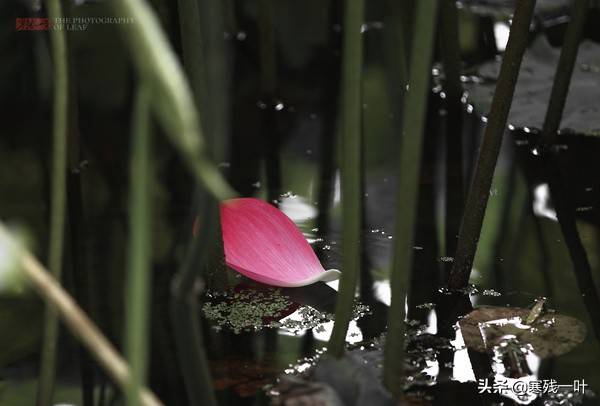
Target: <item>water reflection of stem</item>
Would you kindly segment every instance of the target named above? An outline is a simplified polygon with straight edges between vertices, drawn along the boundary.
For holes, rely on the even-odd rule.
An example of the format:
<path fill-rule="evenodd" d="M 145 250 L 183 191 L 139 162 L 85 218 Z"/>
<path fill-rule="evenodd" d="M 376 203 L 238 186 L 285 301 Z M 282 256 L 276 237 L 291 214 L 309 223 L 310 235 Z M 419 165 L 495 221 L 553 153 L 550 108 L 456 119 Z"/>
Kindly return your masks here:
<path fill-rule="evenodd" d="M 560 172 L 558 152 L 552 151 L 548 148 L 558 141 L 558 132 L 567 96 L 588 6 L 587 0 L 573 2 L 571 13 L 571 20 L 567 28 L 552 88 L 549 104 L 546 113 L 540 142 L 544 148 L 543 166 L 548 180 L 551 195 L 555 205 L 558 221 L 565 240 L 574 268 L 576 280 L 583 297 L 583 301 L 590 315 L 596 336 L 600 340 L 600 299 L 591 272 L 591 267 L 584 247 L 578 232 L 574 213 L 575 208 L 570 199 Z"/>
<path fill-rule="evenodd" d="M 213 246 L 210 242 L 210 233 L 205 232 L 200 235 L 199 240 L 192 240 L 188 249 L 188 254 L 182 268 L 173 280 L 172 288 L 171 311 L 179 361 L 182 366 L 185 384 L 190 404 L 211 406 L 217 404 L 210 382 L 211 382 L 207 358 L 204 349 L 202 332 L 198 317 L 199 307 L 197 302 L 198 286 L 200 282 L 195 265 L 195 258 L 202 247 Z M 210 224 L 205 224 L 206 231 L 219 226 L 218 216 L 204 217 L 211 209 L 210 204 L 202 215 Z M 203 260 L 202 263 L 206 263 L 209 250 L 205 249 L 201 256 Z M 216 210 L 216 206 L 213 206 L 212 211 Z"/>
<path fill-rule="evenodd" d="M 129 367 L 110 342 L 93 323 L 73 299 L 38 261 L 32 254 L 20 246 L 9 233 L 5 226 L 0 223 L 0 244 L 7 247 L 7 251 L 15 254 L 20 266 L 21 273 L 47 304 L 52 307 L 63 320 L 73 335 L 78 338 L 112 379 L 124 390 L 128 388 L 131 380 L 131 376 Z M 158 406 L 163 405 L 155 395 L 146 388 L 142 388 L 138 394 L 142 405 L 147 406 Z"/>
<path fill-rule="evenodd" d="M 139 406 L 139 398 L 137 394 L 146 381 L 149 330 L 148 315 L 150 288 L 151 251 L 150 246 L 150 220 L 151 216 L 150 197 L 151 172 L 151 137 L 150 90 L 146 84 L 141 83 L 137 91 L 134 107 L 132 131 L 133 138 L 130 177 L 129 227 L 130 233 L 129 243 L 127 295 L 125 326 L 125 350 L 131 369 L 131 380 L 127 393 L 127 405 L 132 406 Z"/>
<path fill-rule="evenodd" d="M 364 0 L 348 0 L 345 5 L 343 28 L 344 29 L 342 70 L 340 135 L 341 147 L 341 189 L 342 211 L 342 273 L 336 305 L 335 322 L 328 349 L 333 356 L 340 357 L 343 353 L 348 325 L 351 319 L 353 304 L 361 260 L 361 243 L 360 239 L 362 232 L 362 200 L 360 167 L 362 147 L 362 113 L 361 96 L 363 49 L 363 42 L 361 30 L 364 16 Z"/>
<path fill-rule="evenodd" d="M 586 14 L 588 8 L 589 0 L 580 0 L 573 2 L 571 9 L 571 19 L 566 30 L 565 37 L 560 55 L 552 88 L 549 102 L 542 131 L 541 142 L 544 146 L 549 146 L 557 141 L 557 134 L 562 117 L 571 79 L 574 66 L 576 61 L 580 40 L 584 26 Z"/>
<path fill-rule="evenodd" d="M 53 54 L 54 74 L 52 174 L 49 254 L 49 267 L 56 281 L 61 279 L 65 223 L 66 183 L 66 172 L 67 154 L 66 150 L 69 112 L 68 99 L 69 86 L 68 81 L 68 67 L 66 33 L 62 30 L 51 30 L 50 36 Z M 55 381 L 58 326 L 58 315 L 52 307 L 48 306 L 45 313 L 43 343 L 37 402 L 38 406 L 47 406 L 51 404 Z M 51 20 L 62 18 L 63 14 L 60 0 L 53 0 L 48 2 L 48 15 Z"/>
<path fill-rule="evenodd" d="M 415 29 L 410 60 L 409 81 L 410 88 L 405 95 L 402 123 L 403 130 L 401 139 L 396 197 L 396 217 L 393 262 L 390 282 L 392 295 L 388 321 L 388 335 L 386 339 L 384 370 L 384 379 L 388 390 L 397 395 L 401 390 L 400 379 L 403 373 L 404 367 L 405 300 L 405 296 L 413 258 L 413 243 L 421 157 L 422 153 L 424 122 L 429 92 L 431 61 L 434 41 L 437 10 L 437 0 L 420 0 L 417 5 Z"/>
<path fill-rule="evenodd" d="M 588 258 L 577 229 L 575 214 L 575 208 L 568 197 L 564 182 L 562 179 L 558 161 L 555 156 L 548 153 L 544 158 L 544 172 L 548 179 L 549 187 L 556 211 L 557 217 L 574 269 L 576 280 L 585 306 L 590 316 L 596 337 L 600 341 L 600 300 L 592 274 L 591 267 Z"/>
<path fill-rule="evenodd" d="M 516 3 L 516 7 L 508 41 L 490 111 L 471 186 L 468 194 L 463 218 L 461 223 L 454 264 L 450 274 L 448 285 L 452 290 L 467 287 L 475 254 L 489 197 L 493 175 L 501 145 L 523 55 L 527 46 L 529 29 L 536 0 L 524 0 Z"/>

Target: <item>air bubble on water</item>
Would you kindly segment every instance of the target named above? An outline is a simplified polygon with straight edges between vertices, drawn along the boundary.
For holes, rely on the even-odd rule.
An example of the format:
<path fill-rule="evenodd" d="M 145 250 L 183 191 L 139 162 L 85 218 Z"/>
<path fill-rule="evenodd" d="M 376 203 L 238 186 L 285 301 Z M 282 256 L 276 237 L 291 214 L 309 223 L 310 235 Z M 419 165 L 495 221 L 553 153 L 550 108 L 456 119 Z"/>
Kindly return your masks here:
<path fill-rule="evenodd" d="M 285 105 L 281 102 L 277 102 L 274 107 L 274 109 L 277 111 L 279 111 L 283 110 L 284 106 Z"/>
<path fill-rule="evenodd" d="M 531 151 L 533 155 L 538 156 L 540 155 L 538 148 L 533 148 Z"/>
<path fill-rule="evenodd" d="M 498 297 L 502 294 L 492 289 L 484 289 L 482 293 L 483 296 L 489 296 Z"/>
<path fill-rule="evenodd" d="M 530 132 L 531 134 L 531 129 L 528 127 L 523 127 L 523 130 L 524 132 L 529 134 Z"/>
<path fill-rule="evenodd" d="M 473 105 L 469 104 L 468 104 L 466 109 L 467 111 L 467 113 L 471 114 L 474 110 L 474 109 Z"/>
<path fill-rule="evenodd" d="M 512 131 L 516 129 L 515 128 L 514 125 L 510 124 L 508 124 L 508 129 Z"/>
<path fill-rule="evenodd" d="M 483 123 L 487 123 L 488 122 L 488 118 L 485 116 L 483 116 L 482 115 L 481 120 Z"/>
<path fill-rule="evenodd" d="M 313 232 L 318 232 L 319 230 L 319 228 L 317 227 L 313 228 L 310 230 Z"/>
<path fill-rule="evenodd" d="M 256 182 L 251 185 L 256 188 L 260 188 L 261 186 L 261 182 L 259 181 Z"/>
<path fill-rule="evenodd" d="M 247 35 L 244 31 L 239 31 L 236 35 L 236 39 L 240 41 L 244 41 L 246 39 Z"/>
<path fill-rule="evenodd" d="M 388 236 L 387 238 L 389 239 L 393 239 L 393 236 Z"/>
<path fill-rule="evenodd" d="M 442 91 L 441 93 L 440 91 L 440 98 L 445 99 L 446 97 L 446 93 Z"/>
<path fill-rule="evenodd" d="M 288 191 L 280 195 L 281 198 L 295 198 L 298 196 L 291 191 Z"/>

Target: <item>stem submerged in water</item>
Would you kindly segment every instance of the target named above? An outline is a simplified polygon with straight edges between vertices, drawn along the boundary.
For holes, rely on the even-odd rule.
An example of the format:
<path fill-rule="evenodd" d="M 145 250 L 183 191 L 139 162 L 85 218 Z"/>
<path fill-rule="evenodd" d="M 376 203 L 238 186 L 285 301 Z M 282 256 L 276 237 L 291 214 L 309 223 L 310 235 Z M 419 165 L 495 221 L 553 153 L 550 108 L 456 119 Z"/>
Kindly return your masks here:
<path fill-rule="evenodd" d="M 437 10 L 437 0 L 420 0 L 417 5 L 417 13 L 410 61 L 409 78 L 409 89 L 405 94 L 403 106 L 402 130 L 396 197 L 396 217 L 393 262 L 390 281 L 392 294 L 388 323 L 388 334 L 386 338 L 384 369 L 384 379 L 387 389 L 397 396 L 401 390 L 400 379 L 403 373 L 405 318 L 405 298 L 412 259 L 412 251 L 417 203 L 425 117 L 429 92 L 430 74 Z"/>
<path fill-rule="evenodd" d="M 469 191 L 461 224 L 454 263 L 449 278 L 448 285 L 452 290 L 467 287 L 488 201 L 493 176 L 503 137 L 523 55 L 527 46 L 529 29 L 535 5 L 535 0 L 522 0 L 517 3 L 506 49 L 501 65 L 500 72 L 491 106 L 487 124 L 480 149 L 472 182 Z"/>
<path fill-rule="evenodd" d="M 361 259 L 362 205 L 361 180 L 360 168 L 362 147 L 362 112 L 361 101 L 363 46 L 361 30 L 364 12 L 364 0 L 348 0 L 345 4 L 342 72 L 341 105 L 341 183 L 342 205 L 342 273 L 336 305 L 334 328 L 328 346 L 329 353 L 336 357 L 342 356 L 349 322 L 351 318 Z"/>

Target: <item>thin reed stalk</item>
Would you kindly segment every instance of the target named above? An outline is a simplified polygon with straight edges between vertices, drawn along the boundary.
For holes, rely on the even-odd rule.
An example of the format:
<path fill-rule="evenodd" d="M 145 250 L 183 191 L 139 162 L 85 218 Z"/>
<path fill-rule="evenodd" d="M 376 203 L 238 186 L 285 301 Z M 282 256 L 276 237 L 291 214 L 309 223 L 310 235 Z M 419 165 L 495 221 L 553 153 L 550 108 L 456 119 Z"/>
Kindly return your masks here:
<path fill-rule="evenodd" d="M 541 141 L 542 145 L 548 146 L 556 142 L 560 123 L 561 121 L 572 75 L 577 56 L 580 41 L 584 26 L 586 14 L 589 4 L 589 0 L 578 0 L 573 2 L 571 9 L 571 19 L 566 30 L 563 45 L 561 51 L 551 92 L 551 94 L 542 130 Z"/>
<path fill-rule="evenodd" d="M 147 376 L 149 324 L 149 316 L 148 312 L 150 301 L 151 243 L 150 223 L 151 213 L 150 197 L 151 181 L 151 135 L 150 90 L 147 84 L 141 83 L 137 90 L 133 113 L 130 180 L 129 224 L 129 265 L 126 297 L 127 301 L 125 323 L 125 352 L 131 368 L 131 378 L 129 387 L 127 391 L 127 404 L 131 406 L 139 406 L 139 399 L 138 393 L 145 383 Z"/>
<path fill-rule="evenodd" d="M 201 276 L 206 274 L 214 265 L 212 261 L 223 262 L 223 253 L 221 241 L 220 219 L 217 199 L 198 189 L 195 196 L 199 203 L 193 205 L 198 219 L 203 222 L 202 231 L 197 239 L 191 239 L 187 248 L 187 255 L 184 262 L 172 281 L 170 307 L 178 358 L 189 404 L 213 406 L 217 404 L 212 385 L 208 362 L 203 342 L 203 335 L 198 314 L 199 308 L 197 298 L 202 281 Z M 184 66 L 192 84 L 193 94 L 199 108 L 197 114 L 205 118 L 202 122 L 202 128 L 207 135 L 207 153 L 222 160 L 226 149 L 226 94 L 224 82 L 225 60 L 222 35 L 224 28 L 224 21 L 216 21 L 224 18 L 224 4 L 214 1 L 206 3 L 203 8 L 198 0 L 179 0 L 178 4 L 180 16 Z M 211 29 L 205 30 L 202 16 L 206 13 L 211 19 Z M 220 68 L 209 75 L 208 71 L 216 66 Z M 207 65 L 207 60 L 211 61 L 211 65 Z"/>
<path fill-rule="evenodd" d="M 508 40 L 491 106 L 487 124 L 480 149 L 472 181 L 467 198 L 463 218 L 461 223 L 454 262 L 447 285 L 452 289 L 458 289 L 467 287 L 488 201 L 494 172 L 502 141 L 522 60 L 528 41 L 529 28 L 533 14 L 535 4 L 535 0 L 523 0 L 517 2 Z"/>
<path fill-rule="evenodd" d="M 458 11 L 454 0 L 441 0 L 440 5 L 440 22 L 439 39 L 442 62 L 444 70 L 444 91 L 446 95 L 446 106 L 447 110 L 445 135 L 446 169 L 445 246 L 444 250 L 447 256 L 452 256 L 455 252 L 457 240 L 464 203 L 463 155 L 462 151 L 463 147 L 462 131 L 463 127 L 463 108 L 461 100 L 463 90 L 460 78 L 461 72 L 461 63 L 458 22 Z"/>
<path fill-rule="evenodd" d="M 362 207 L 362 193 L 360 167 L 362 148 L 362 109 L 361 102 L 363 43 L 361 31 L 364 15 L 364 0 L 348 0 L 345 4 L 343 27 L 342 72 L 342 85 L 340 94 L 341 118 L 340 122 L 341 164 L 342 234 L 341 238 L 342 250 L 342 273 L 336 305 L 334 327 L 328 346 L 329 353 L 336 357 L 342 357 L 348 326 L 351 318 L 361 259 Z"/>
<path fill-rule="evenodd" d="M 131 380 L 131 373 L 128 365 L 105 336 L 101 332 L 74 300 L 61 286 L 58 282 L 31 253 L 22 247 L 10 234 L 5 225 L 0 222 L 0 243 L 14 258 L 23 278 L 60 317 L 74 336 L 79 339 L 105 371 L 124 392 L 129 388 Z M 138 394 L 142 406 L 159 406 L 163 403 L 147 388 L 141 388 Z"/>
<path fill-rule="evenodd" d="M 182 68 L 155 14 L 145 0 L 112 0 L 110 3 L 115 14 L 121 17 L 130 18 L 135 22 L 131 24 L 122 24 L 124 38 L 133 56 L 134 63 L 141 77 L 149 82 L 156 90 L 152 99 L 152 107 L 170 140 L 182 156 L 183 160 L 200 184 L 203 184 L 217 199 L 224 199 L 234 196 L 234 192 L 217 169 L 207 156 L 203 139 L 200 120 L 189 85 Z"/>
<path fill-rule="evenodd" d="M 51 194 L 50 230 L 49 243 L 49 267 L 55 279 L 60 282 L 62 271 L 65 225 L 67 147 L 69 83 L 66 32 L 62 30 L 51 30 L 50 35 L 54 68 L 53 132 Z M 45 311 L 42 354 L 37 399 L 38 406 L 49 406 L 52 402 L 55 382 L 58 332 L 59 328 L 57 314 L 51 307 L 47 307 Z M 48 0 L 48 16 L 51 21 L 62 18 L 63 14 L 60 0 Z"/>
<path fill-rule="evenodd" d="M 388 390 L 397 396 L 401 391 L 401 378 L 404 368 L 405 301 L 411 266 L 413 262 L 413 244 L 417 206 L 425 119 L 430 82 L 430 76 L 438 2 L 434 0 L 421 0 L 417 3 L 415 29 L 412 40 L 409 70 L 409 87 L 404 96 L 402 124 L 402 134 L 400 146 L 396 201 L 396 219 L 395 223 L 393 261 L 390 280 L 392 295 L 388 319 L 388 333 L 386 339 L 384 367 L 384 382 Z"/>

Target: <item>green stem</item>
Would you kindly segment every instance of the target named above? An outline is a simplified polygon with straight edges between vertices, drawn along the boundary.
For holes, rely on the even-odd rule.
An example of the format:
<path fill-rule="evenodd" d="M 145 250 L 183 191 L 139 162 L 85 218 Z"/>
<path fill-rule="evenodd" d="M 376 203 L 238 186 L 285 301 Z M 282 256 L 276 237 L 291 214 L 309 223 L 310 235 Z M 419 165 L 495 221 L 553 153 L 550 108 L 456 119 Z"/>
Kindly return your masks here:
<path fill-rule="evenodd" d="M 466 287 L 468 283 L 488 200 L 494 172 L 504 133 L 521 63 L 528 41 L 529 28 L 531 21 L 536 0 L 522 0 L 517 2 L 510 33 L 488 119 L 488 123 L 484 134 L 477 161 L 472 183 L 468 194 L 463 218 L 461 224 L 454 263 L 449 277 L 448 286 L 452 289 L 458 289 Z"/>
<path fill-rule="evenodd" d="M 446 161 L 446 205 L 445 244 L 444 251 L 449 257 L 454 254 L 456 247 L 456 240 L 458 235 L 464 202 L 464 192 L 462 148 L 463 107 L 461 100 L 463 89 L 460 79 L 461 71 L 458 18 L 458 12 L 454 0 L 441 0 L 440 5 L 440 22 L 439 41 L 444 73 L 444 90 L 446 94 L 446 108 L 447 106 L 445 137 Z"/>
<path fill-rule="evenodd" d="M 52 275 L 39 263 L 37 259 L 18 242 L 9 232 L 4 224 L 0 221 L 0 245 L 16 259 L 20 271 L 17 275 L 22 275 L 25 279 L 37 292 L 49 307 L 53 308 L 62 319 L 71 332 L 87 349 L 105 371 L 123 390 L 127 390 L 131 380 L 129 367 L 110 342 L 79 306 L 75 300 L 67 293 Z M 139 391 L 140 403 L 144 406 L 161 406 L 162 404 L 151 391 L 144 387 Z"/>
<path fill-rule="evenodd" d="M 211 257 L 223 262 L 224 255 L 222 245 L 217 243 L 221 240 L 218 200 L 198 189 L 198 205 L 200 209 L 196 216 L 203 222 L 203 231 L 199 237 L 190 241 L 186 260 L 174 278 L 172 284 L 170 309 L 178 358 L 189 404 L 211 406 L 217 404 L 213 390 L 198 312 L 198 289 L 201 273 L 211 270 Z M 227 103 L 225 53 L 222 36 L 224 29 L 224 5 L 218 0 L 202 4 L 197 0 L 179 0 L 184 67 L 193 84 L 194 96 L 206 119 L 201 123 L 207 136 L 207 149 L 211 156 L 224 159 L 227 139 Z M 203 30 L 205 20 L 209 21 L 207 30 Z M 196 256 L 200 257 L 199 262 L 194 261 Z M 202 264 L 200 270 L 194 264 Z"/>
<path fill-rule="evenodd" d="M 398 396 L 401 390 L 400 380 L 403 373 L 403 362 L 405 323 L 405 299 L 412 260 L 414 233 L 418 194 L 425 117 L 429 92 L 431 61 L 434 41 L 436 17 L 438 4 L 436 0 L 420 0 L 417 5 L 415 29 L 411 50 L 409 76 L 409 90 L 405 93 L 402 123 L 402 135 L 400 149 L 396 201 L 396 222 L 395 226 L 393 263 L 390 282 L 392 294 L 388 323 L 388 334 L 386 339 L 384 369 L 384 380 L 388 390 Z"/>
<path fill-rule="evenodd" d="M 557 141 L 557 136 L 565 105 L 573 70 L 576 60 L 580 41 L 584 26 L 589 0 L 578 0 L 573 2 L 571 9 L 571 19 L 566 30 L 565 36 L 551 92 L 550 100 L 546 114 L 541 137 L 541 143 L 545 146 L 549 146 Z"/>
<path fill-rule="evenodd" d="M 191 91 L 180 64 L 156 16 L 146 1 L 140 0 L 112 0 L 110 3 L 116 15 L 134 20 L 132 24 L 122 24 L 123 28 L 124 38 L 131 51 L 137 69 L 140 75 L 155 87 L 156 91 L 152 106 L 172 143 L 177 148 L 196 179 L 202 184 L 218 199 L 226 199 L 235 195 L 234 192 L 214 165 L 207 157 L 203 140 L 202 129 Z"/>
<path fill-rule="evenodd" d="M 259 48 L 260 54 L 261 76 L 261 89 L 264 96 L 273 97 L 276 87 L 277 68 L 276 61 L 274 26 L 274 19 L 273 0 L 259 0 L 259 30 L 260 44 Z"/>
<path fill-rule="evenodd" d="M 334 327 L 328 346 L 328 352 L 339 358 L 343 354 L 348 325 L 351 320 L 354 298 L 359 274 L 361 237 L 362 227 L 361 223 L 362 201 L 360 168 L 362 141 L 362 123 L 361 84 L 363 53 L 363 43 L 361 31 L 364 15 L 364 0 L 349 0 L 345 3 L 342 73 L 341 106 L 341 182 L 342 204 L 342 272 L 336 306 Z"/>
<path fill-rule="evenodd" d="M 66 34 L 64 30 L 51 30 L 50 35 L 53 55 L 54 71 L 53 140 L 52 165 L 52 180 L 50 226 L 49 257 L 49 268 L 56 280 L 60 281 L 61 277 L 64 242 L 66 190 L 66 179 L 67 151 L 66 151 L 68 123 L 68 68 Z M 51 308 L 47 306 L 45 316 L 42 355 L 37 402 L 38 406 L 46 406 L 51 405 L 55 382 L 58 327 L 58 318 L 56 312 Z M 62 18 L 63 14 L 60 0 L 48 0 L 48 16 L 51 21 Z"/>
<path fill-rule="evenodd" d="M 148 85 L 142 82 L 137 90 L 133 116 L 132 134 L 130 182 L 129 223 L 130 236 L 129 243 L 129 267 L 127 289 L 127 299 L 125 329 L 125 352 L 131 368 L 131 379 L 127 394 L 127 404 L 131 406 L 139 406 L 139 391 L 146 381 L 149 330 L 148 315 L 150 288 L 151 251 L 150 228 L 151 210 L 150 203 L 151 167 L 151 137 L 150 90 Z"/>

